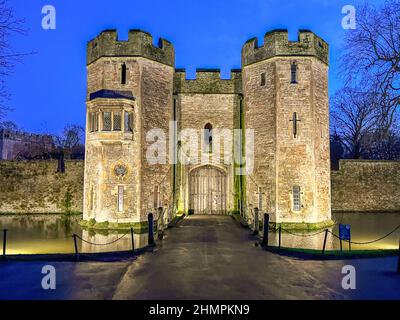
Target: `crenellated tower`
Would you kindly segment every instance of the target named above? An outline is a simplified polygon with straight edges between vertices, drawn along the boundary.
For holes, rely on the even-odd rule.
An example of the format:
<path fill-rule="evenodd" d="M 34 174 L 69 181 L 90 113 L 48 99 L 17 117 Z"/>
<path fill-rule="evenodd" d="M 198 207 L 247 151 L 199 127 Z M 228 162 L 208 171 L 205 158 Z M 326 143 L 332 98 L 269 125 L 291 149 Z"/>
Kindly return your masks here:
<path fill-rule="evenodd" d="M 245 126 L 255 130 L 254 173 L 246 179 L 246 198 L 248 207 L 261 207 L 262 212 L 272 213 L 271 220 L 277 224 L 320 224 L 329 223 L 331 219 L 330 188 L 329 115 L 328 90 L 328 44 L 309 30 L 301 30 L 298 35 L 298 41 L 289 41 L 287 30 L 275 30 L 265 34 L 263 46 L 259 46 L 256 38 L 249 40 L 242 49 L 242 74 L 245 114 Z"/>
<path fill-rule="evenodd" d="M 84 207 L 84 220 L 113 224 L 136 223 L 142 226 L 147 219 L 147 213 L 155 211 L 159 206 L 163 206 L 170 201 L 171 191 L 171 170 L 167 156 L 165 163 L 150 165 L 145 158 L 147 149 L 146 134 L 153 129 L 160 129 L 168 132 L 168 122 L 171 116 L 174 67 L 174 48 L 167 40 L 160 39 L 157 47 L 153 43 L 152 35 L 139 30 L 129 30 L 128 41 L 119 41 L 116 30 L 106 30 L 87 44 L 87 114 Z"/>
<path fill-rule="evenodd" d="M 219 69 L 196 69 L 196 79 L 188 79 L 184 69 L 175 69 L 174 49 L 170 42 L 161 38 L 156 46 L 151 35 L 139 30 L 130 30 L 127 42 L 119 40 L 116 30 L 106 30 L 87 44 L 87 110 L 84 209 L 84 220 L 106 224 L 110 227 L 131 224 L 145 225 L 148 213 L 156 211 L 158 207 L 170 207 L 172 213 L 221 214 L 240 212 L 247 216 L 256 207 L 271 214 L 271 221 L 276 224 L 293 224 L 307 227 L 311 224 L 324 225 L 331 220 L 330 197 L 328 70 L 328 44 L 309 30 L 300 30 L 297 42 L 289 41 L 287 30 L 276 30 L 266 33 L 262 47 L 255 38 L 250 40 L 242 48 L 242 69 L 232 70 L 230 78 L 222 79 Z M 238 175 L 238 164 L 232 162 L 234 154 L 242 154 L 251 143 L 247 141 L 235 142 L 237 129 L 254 129 L 254 170 L 246 176 Z M 164 162 L 149 160 L 154 144 L 160 142 L 165 148 Z M 180 156 L 190 161 L 182 164 Z"/>

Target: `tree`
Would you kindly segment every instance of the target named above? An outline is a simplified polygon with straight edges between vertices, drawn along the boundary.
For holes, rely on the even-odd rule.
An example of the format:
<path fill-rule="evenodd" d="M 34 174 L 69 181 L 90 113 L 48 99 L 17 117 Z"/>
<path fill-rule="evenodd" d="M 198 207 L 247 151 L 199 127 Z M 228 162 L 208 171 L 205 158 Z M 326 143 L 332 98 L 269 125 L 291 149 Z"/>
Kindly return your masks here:
<path fill-rule="evenodd" d="M 339 160 L 343 158 L 344 154 L 344 152 L 343 143 L 339 134 L 335 131 L 334 132 L 330 138 L 330 148 L 331 168 L 334 169 L 338 169 L 339 165 Z"/>
<path fill-rule="evenodd" d="M 400 0 L 385 1 L 380 8 L 367 3 L 357 10 L 357 28 L 354 30 L 349 30 L 346 36 L 341 59 L 342 63 L 341 68 L 341 73 L 345 80 L 348 86 L 359 87 L 364 88 L 364 91 L 373 92 L 377 98 L 375 106 L 379 112 L 378 115 L 379 126 L 388 132 L 396 117 L 396 112 L 399 108 L 400 104 Z"/>
<path fill-rule="evenodd" d="M 27 31 L 23 28 L 24 19 L 17 18 L 13 10 L 10 6 L 7 0 L 0 0 L 0 120 L 4 117 L 9 108 L 5 105 L 10 96 L 6 88 L 6 78 L 12 74 L 16 62 L 21 61 L 22 57 L 26 55 L 26 54 L 14 52 L 10 44 L 11 37 L 16 34 L 22 34 Z"/>
<path fill-rule="evenodd" d="M 64 129 L 62 134 L 54 136 L 54 142 L 58 152 L 62 154 L 62 157 L 73 159 L 76 158 L 83 158 L 84 154 L 84 148 L 85 130 L 82 126 L 76 125 L 67 125 Z"/>
<path fill-rule="evenodd" d="M 4 122 L 0 122 L 0 130 L 2 129 L 6 130 L 15 131 L 22 131 L 22 130 L 17 124 L 12 121 L 2 121 Z"/>
<path fill-rule="evenodd" d="M 346 151 L 347 156 L 351 158 L 358 159 L 362 158 L 365 154 L 369 146 L 369 140 L 367 139 L 376 129 L 379 117 L 376 106 L 376 98 L 375 94 L 361 91 L 347 86 L 346 88 L 339 90 L 331 100 L 333 126 L 336 134 L 338 135 Z"/>

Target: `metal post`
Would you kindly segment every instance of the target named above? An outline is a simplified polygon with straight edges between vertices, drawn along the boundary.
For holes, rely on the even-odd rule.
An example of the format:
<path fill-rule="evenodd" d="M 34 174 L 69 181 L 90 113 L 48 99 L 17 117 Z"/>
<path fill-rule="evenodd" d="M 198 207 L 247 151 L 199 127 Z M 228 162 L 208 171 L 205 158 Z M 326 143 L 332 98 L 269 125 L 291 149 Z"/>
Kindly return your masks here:
<path fill-rule="evenodd" d="M 348 241 L 349 245 L 349 250 L 351 253 L 351 240 Z"/>
<path fill-rule="evenodd" d="M 269 230 L 269 215 L 270 214 L 266 213 L 264 215 L 263 233 L 262 247 L 263 246 L 268 247 L 269 241 L 268 242 Z"/>
<path fill-rule="evenodd" d="M 7 258 L 6 257 L 6 249 L 7 235 L 7 231 L 9 230 L 5 229 L 3 231 L 3 259 Z"/>
<path fill-rule="evenodd" d="M 340 250 L 342 253 L 343 249 L 342 243 L 342 239 L 340 236 Z"/>
<path fill-rule="evenodd" d="M 153 219 L 153 215 L 154 214 L 150 213 L 148 215 L 148 245 L 153 245 L 154 243 L 154 230 Z"/>
<path fill-rule="evenodd" d="M 282 228 L 280 224 L 279 229 L 279 249 L 281 249 L 281 240 Z"/>
<path fill-rule="evenodd" d="M 79 254 L 77 242 L 77 235 L 75 234 L 73 234 L 74 245 L 75 249 L 75 253 L 76 261 L 79 261 Z"/>
<path fill-rule="evenodd" d="M 322 255 L 326 254 L 325 253 L 326 244 L 328 232 L 328 229 L 326 229 L 325 232 L 324 242 L 323 246 Z"/>
<path fill-rule="evenodd" d="M 400 238 L 399 241 L 399 246 L 398 255 L 398 259 L 397 272 L 400 273 Z"/>
<path fill-rule="evenodd" d="M 134 231 L 132 227 L 130 228 L 131 234 L 131 240 L 132 248 L 132 252 L 135 253 L 134 240 Z"/>
<path fill-rule="evenodd" d="M 258 235 L 259 231 L 259 223 L 258 208 L 254 208 L 254 235 Z"/>

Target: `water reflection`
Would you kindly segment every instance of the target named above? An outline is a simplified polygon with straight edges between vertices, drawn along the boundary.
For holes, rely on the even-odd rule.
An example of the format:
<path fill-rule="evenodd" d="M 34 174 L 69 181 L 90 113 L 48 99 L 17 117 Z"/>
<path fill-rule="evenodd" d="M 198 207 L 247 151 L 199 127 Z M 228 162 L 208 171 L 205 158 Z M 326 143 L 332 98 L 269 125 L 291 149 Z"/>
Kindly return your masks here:
<path fill-rule="evenodd" d="M 72 236 L 74 233 L 83 239 L 89 242 L 103 244 L 111 242 L 124 235 L 127 231 L 102 231 L 98 232 L 83 230 L 79 224 L 81 216 L 45 215 L 27 215 L 23 216 L 0 216 L 0 230 L 8 229 L 7 238 L 7 254 L 31 254 L 74 253 L 74 245 Z M 117 242 L 107 245 L 92 245 L 78 239 L 78 248 L 80 252 L 106 252 L 132 250 L 132 244 L 131 235 L 130 232 Z M 143 248 L 147 243 L 147 234 L 134 234 L 134 241 L 135 248 Z M 2 243 L 2 234 L 0 242 Z"/>
<path fill-rule="evenodd" d="M 339 235 L 339 223 L 351 225 L 351 240 L 355 242 L 366 242 L 377 239 L 385 235 L 400 225 L 400 213 L 341 213 L 339 214 L 333 214 L 333 220 L 338 223 L 335 227 L 328 229 L 335 234 Z M 302 232 L 296 231 L 295 234 L 300 234 L 303 236 L 295 236 L 282 231 L 281 243 L 282 247 L 313 249 L 322 249 L 325 235 L 324 232 L 314 236 L 310 236 L 317 232 Z M 397 231 L 381 241 L 371 244 L 360 245 L 356 244 L 351 244 L 351 249 L 358 250 L 385 249 L 394 249 L 398 248 L 399 242 L 400 230 Z M 340 248 L 340 241 L 329 232 L 326 245 L 326 250 L 335 250 Z M 269 240 L 270 245 L 278 246 L 279 238 L 278 233 L 270 233 Z M 343 242 L 343 250 L 348 250 L 349 247 L 347 242 Z"/>
<path fill-rule="evenodd" d="M 78 241 L 79 252 L 106 252 L 132 250 L 132 245 L 130 232 L 118 241 L 108 245 L 95 245 L 90 243 L 103 244 L 112 242 L 126 233 L 126 231 L 93 231 L 83 230 L 78 223 L 82 216 L 67 217 L 62 215 L 31 215 L 27 216 L 0 216 L 0 229 L 8 229 L 7 254 L 29 254 L 52 253 L 74 253 L 72 234 L 76 234 L 88 242 Z M 400 214 L 392 213 L 373 213 L 345 214 L 336 214 L 332 217 L 337 223 L 351 224 L 352 240 L 358 242 L 374 240 L 388 233 L 400 224 Z M 324 238 L 324 233 L 309 237 L 300 237 L 282 233 L 282 246 L 311 249 L 322 249 Z M 366 245 L 352 245 L 352 249 L 396 249 L 398 245 L 400 229 L 389 237 L 377 243 Z M 148 243 L 147 234 L 134 234 L 135 249 L 143 247 Z M 339 249 L 339 241 L 329 233 L 327 240 L 326 250 Z M 278 233 L 270 233 L 269 244 L 278 246 Z M 339 234 L 338 225 L 330 229 L 334 234 Z M 344 243 L 344 250 L 348 245 Z M 2 244 L 2 235 L 0 240 Z"/>

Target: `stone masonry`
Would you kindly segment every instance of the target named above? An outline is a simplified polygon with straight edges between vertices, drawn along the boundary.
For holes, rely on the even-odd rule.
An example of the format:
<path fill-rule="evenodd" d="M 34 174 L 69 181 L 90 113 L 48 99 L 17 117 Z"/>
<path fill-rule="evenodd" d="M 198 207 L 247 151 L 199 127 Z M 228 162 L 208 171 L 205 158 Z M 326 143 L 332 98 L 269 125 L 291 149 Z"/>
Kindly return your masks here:
<path fill-rule="evenodd" d="M 221 79 L 219 69 L 197 69 L 196 79 L 187 79 L 184 69 L 174 69 L 174 50 L 171 43 L 161 38 L 156 47 L 150 34 L 139 30 L 130 30 L 128 41 L 119 41 L 116 30 L 107 30 L 88 43 L 87 52 L 88 83 L 84 201 L 84 219 L 115 223 L 145 223 L 148 212 L 156 212 L 158 207 L 168 207 L 173 215 L 181 213 L 208 214 L 225 214 L 236 211 L 246 218 L 251 218 L 254 207 L 271 214 L 272 223 L 323 223 L 331 221 L 329 151 L 328 58 L 328 44 L 309 30 L 300 30 L 298 42 L 289 42 L 287 30 L 276 30 L 265 34 L 263 46 L 259 46 L 256 38 L 247 41 L 242 50 L 242 69 L 232 70 L 230 79 Z M 253 156 L 242 151 L 251 144 L 244 132 L 238 135 L 244 140 L 236 142 L 234 129 L 254 129 L 254 169 L 246 175 L 238 175 L 238 164 L 233 161 L 233 155 Z M 167 149 L 164 158 L 152 148 L 157 144 Z M 155 164 L 148 160 L 148 153 L 163 160 Z M 156 136 L 150 134 L 154 129 L 158 130 Z M 188 137 L 187 132 L 191 133 L 197 138 Z"/>

